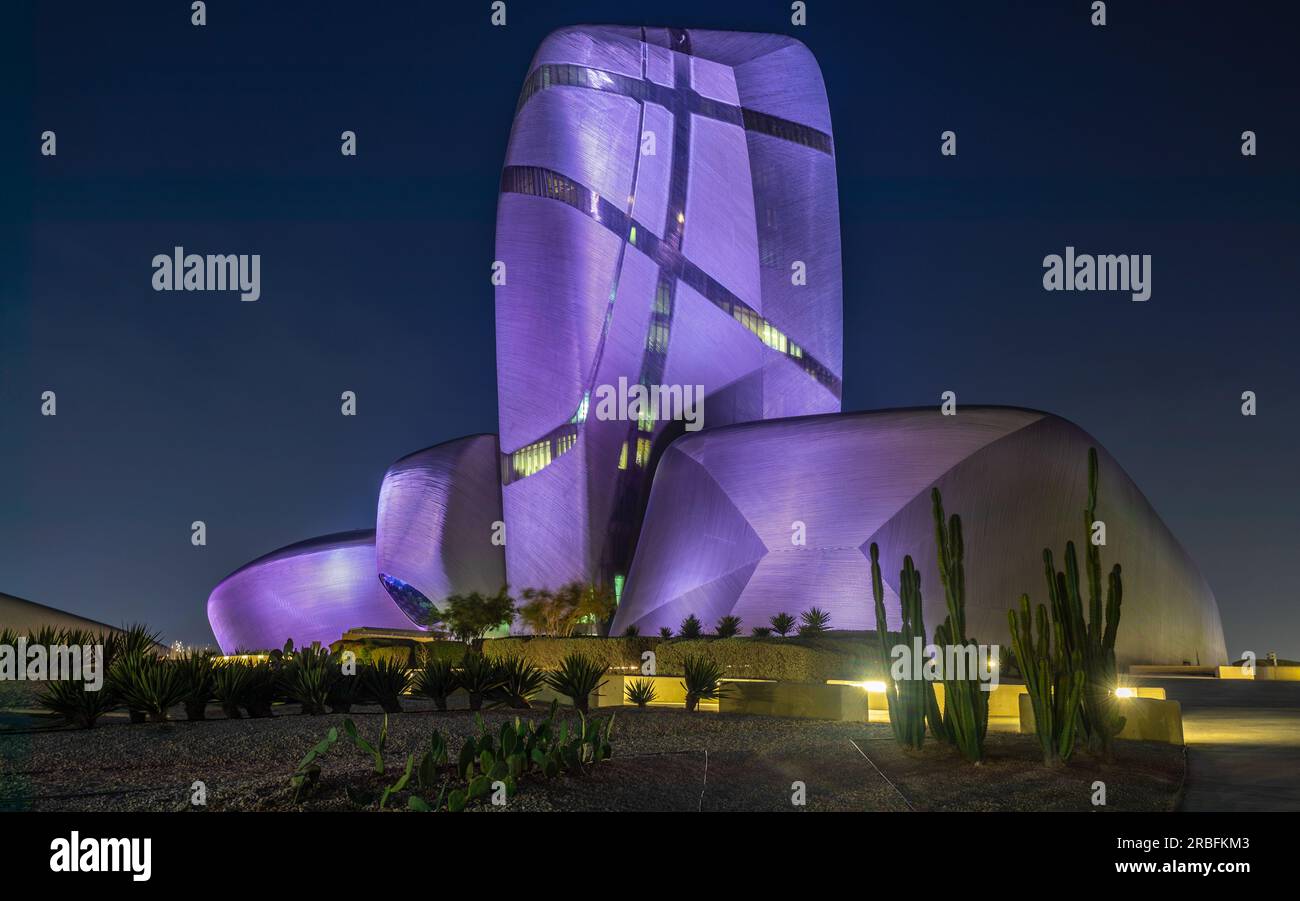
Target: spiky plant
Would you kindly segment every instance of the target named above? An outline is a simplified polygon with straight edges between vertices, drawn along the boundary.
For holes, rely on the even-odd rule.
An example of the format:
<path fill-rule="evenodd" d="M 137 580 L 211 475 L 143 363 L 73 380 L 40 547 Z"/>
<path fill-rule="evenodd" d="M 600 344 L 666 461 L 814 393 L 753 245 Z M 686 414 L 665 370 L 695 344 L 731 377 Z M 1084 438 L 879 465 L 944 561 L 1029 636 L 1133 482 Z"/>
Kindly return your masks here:
<path fill-rule="evenodd" d="M 210 652 L 196 650 L 174 659 L 172 665 L 176 671 L 181 691 L 181 700 L 185 707 L 187 720 L 205 720 L 207 703 L 214 697 L 214 664 Z"/>
<path fill-rule="evenodd" d="M 130 654 L 118 661 L 116 687 L 128 708 L 143 712 L 151 722 L 166 722 L 170 708 L 180 703 L 184 695 L 184 687 L 181 682 L 178 671 L 171 662 L 148 654 Z"/>
<path fill-rule="evenodd" d="M 770 618 L 770 624 L 773 631 L 782 637 L 786 637 L 796 624 L 796 619 L 790 614 L 786 612 L 780 612 Z"/>
<path fill-rule="evenodd" d="M 570 653 L 564 657 L 556 671 L 547 674 L 547 683 L 557 692 L 570 698 L 578 711 L 584 714 L 589 711 L 589 695 L 604 684 L 601 677 L 605 674 L 607 667 L 579 653 Z"/>
<path fill-rule="evenodd" d="M 753 637 L 762 638 L 770 637 L 772 633 L 772 629 L 769 627 L 761 626 L 757 626 L 752 629 L 751 633 Z"/>
<path fill-rule="evenodd" d="M 726 691 L 719 685 L 723 674 L 722 668 L 716 661 L 701 655 L 688 655 L 682 660 L 683 674 L 683 684 L 686 694 L 685 704 L 687 711 L 695 711 L 700 700 L 720 699 Z"/>
<path fill-rule="evenodd" d="M 637 679 L 627 684 L 625 690 L 627 701 L 640 708 L 644 708 L 657 699 L 657 692 L 653 681 Z"/>
<path fill-rule="evenodd" d="M 422 667 L 416 671 L 413 682 L 414 690 L 417 694 L 431 698 L 439 711 L 447 711 L 447 697 L 459 687 L 459 679 L 457 671 L 450 661 L 430 656 L 424 662 Z"/>
<path fill-rule="evenodd" d="M 798 635 L 814 635 L 823 633 L 827 631 L 830 623 L 830 614 L 814 606 L 803 612 L 800 616 L 800 624 L 798 630 Z"/>
<path fill-rule="evenodd" d="M 215 666 L 213 673 L 213 690 L 214 696 L 221 706 L 225 716 L 231 720 L 242 717 L 241 708 L 245 704 L 252 679 L 252 668 L 249 664 L 238 662 L 228 662 Z"/>
<path fill-rule="evenodd" d="M 360 677 L 354 673 L 349 674 L 340 672 L 339 677 L 332 682 L 327 698 L 327 704 L 331 713 L 338 714 L 345 714 L 350 712 L 352 705 L 357 702 L 361 694 Z"/>
<path fill-rule="evenodd" d="M 323 715 L 330 703 L 330 696 L 335 682 L 342 677 L 338 659 L 327 650 L 315 648 L 305 648 L 294 654 L 283 665 L 279 674 L 280 688 L 288 698 L 299 703 L 305 715 Z"/>
<path fill-rule="evenodd" d="M 408 690 L 409 675 L 404 663 L 391 656 L 363 665 L 359 672 L 362 692 L 366 701 L 377 704 L 387 713 L 401 712 L 400 696 Z"/>
<path fill-rule="evenodd" d="M 484 697 L 499 689 L 503 682 L 502 674 L 497 666 L 480 652 L 470 649 L 462 660 L 457 676 L 459 683 L 466 691 L 469 697 L 469 706 L 472 711 L 481 709 Z"/>
<path fill-rule="evenodd" d="M 718 638 L 724 638 L 733 637 L 739 634 L 741 628 L 742 622 L 740 617 L 733 615 L 725 615 L 719 619 L 715 627 L 715 632 Z"/>
<path fill-rule="evenodd" d="M 272 708 L 279 691 L 279 675 L 278 668 L 274 663 L 267 661 L 251 666 L 249 672 L 249 680 L 243 703 L 245 709 L 251 718 L 267 718 L 272 716 Z"/>
<path fill-rule="evenodd" d="M 543 672 L 520 656 L 511 656 L 497 662 L 498 676 L 501 680 L 500 688 L 504 703 L 514 709 L 531 709 L 530 699 L 539 692 L 545 683 L 545 677 Z"/>
<path fill-rule="evenodd" d="M 7 627 L 0 628 L 0 646 L 15 646 L 22 635 L 15 629 Z"/>
<path fill-rule="evenodd" d="M 662 640 L 670 640 L 673 636 L 673 631 L 670 627 L 664 626 L 659 629 L 659 635 Z"/>
<path fill-rule="evenodd" d="M 38 706 L 62 717 L 64 721 L 79 728 L 93 728 L 98 718 L 116 706 L 112 693 L 106 686 L 96 691 L 89 690 L 84 680 L 58 680 L 47 683 L 45 690 L 37 697 Z"/>
<path fill-rule="evenodd" d="M 698 639 L 702 633 L 702 626 L 701 621 L 693 614 L 689 614 L 682 622 L 679 628 L 679 633 L 682 638 L 689 639 Z"/>
<path fill-rule="evenodd" d="M 623 637 L 634 638 L 640 636 L 639 627 L 634 624 L 629 624 L 625 629 L 623 633 Z"/>

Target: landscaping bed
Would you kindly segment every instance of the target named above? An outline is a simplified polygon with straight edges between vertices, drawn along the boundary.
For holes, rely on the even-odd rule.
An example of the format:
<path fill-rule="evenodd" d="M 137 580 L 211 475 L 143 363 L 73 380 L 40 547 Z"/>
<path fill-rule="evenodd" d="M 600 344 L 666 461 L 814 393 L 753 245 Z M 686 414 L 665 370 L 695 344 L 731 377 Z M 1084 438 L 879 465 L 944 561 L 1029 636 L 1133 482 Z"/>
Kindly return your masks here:
<path fill-rule="evenodd" d="M 929 742 L 919 754 L 900 751 L 887 725 L 684 712 L 680 709 L 617 710 L 612 759 L 588 767 L 583 776 L 527 781 L 504 809 L 480 805 L 476 810 L 598 810 L 631 811 L 755 810 L 888 811 L 925 810 L 1169 810 L 1175 806 L 1184 775 L 1181 748 L 1141 742 L 1117 742 L 1115 763 L 1104 767 L 1080 754 L 1066 767 L 1045 768 L 1034 736 L 989 734 L 987 761 L 974 767 L 949 748 Z M 294 705 L 279 705 L 273 718 L 224 720 L 213 706 L 208 721 L 128 724 L 115 717 L 88 731 L 60 730 L 0 736 L 0 758 L 9 770 L 0 804 L 7 809 L 189 811 L 192 783 L 205 782 L 209 811 L 356 810 L 345 789 L 390 782 L 408 753 L 420 753 L 436 727 L 454 748 L 478 731 L 474 715 L 464 709 L 437 713 L 427 701 L 407 700 L 404 713 L 389 716 L 389 776 L 375 780 L 367 757 L 341 743 L 324 758 L 319 789 L 300 805 L 294 805 L 288 779 L 302 755 L 345 716 L 301 716 Z M 363 734 L 376 735 L 384 717 L 374 708 L 360 708 L 351 715 Z M 492 710 L 482 713 L 489 730 L 515 718 L 515 711 Z M 1095 809 L 1091 801 L 1094 780 L 1106 782 L 1107 807 Z M 792 784 L 806 784 L 806 808 L 791 804 Z M 561 718 L 577 719 L 571 710 L 561 709 Z M 540 719 L 544 709 L 521 712 Z"/>

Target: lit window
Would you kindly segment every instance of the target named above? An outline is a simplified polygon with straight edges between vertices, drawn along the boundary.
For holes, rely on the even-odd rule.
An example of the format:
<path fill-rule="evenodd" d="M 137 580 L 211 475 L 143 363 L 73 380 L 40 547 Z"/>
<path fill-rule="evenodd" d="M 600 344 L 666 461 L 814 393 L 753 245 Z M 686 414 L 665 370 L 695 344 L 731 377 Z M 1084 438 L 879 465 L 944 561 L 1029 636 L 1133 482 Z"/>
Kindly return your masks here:
<path fill-rule="evenodd" d="M 636 461 L 636 465 L 643 468 L 647 465 L 650 454 L 650 450 L 651 444 L 649 439 L 641 438 L 637 440 Z"/>
<path fill-rule="evenodd" d="M 626 441 L 622 443 L 618 467 L 621 470 L 627 470 L 627 458 L 628 446 Z"/>

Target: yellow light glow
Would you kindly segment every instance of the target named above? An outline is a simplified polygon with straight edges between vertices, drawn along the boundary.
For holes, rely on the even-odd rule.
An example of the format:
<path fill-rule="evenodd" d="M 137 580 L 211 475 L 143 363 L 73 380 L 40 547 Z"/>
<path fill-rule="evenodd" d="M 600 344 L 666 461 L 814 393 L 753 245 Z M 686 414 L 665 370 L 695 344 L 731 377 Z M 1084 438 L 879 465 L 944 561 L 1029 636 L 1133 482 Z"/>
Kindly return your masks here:
<path fill-rule="evenodd" d="M 1115 697 L 1126 698 L 1131 698 L 1137 696 L 1135 689 L 1128 687 L 1119 687 L 1115 689 Z"/>
<path fill-rule="evenodd" d="M 869 681 L 862 684 L 867 692 L 872 693 L 884 693 L 886 690 L 886 684 L 882 681 Z"/>
<path fill-rule="evenodd" d="M 680 224 L 684 223 L 684 213 L 678 211 L 677 218 L 677 222 Z"/>

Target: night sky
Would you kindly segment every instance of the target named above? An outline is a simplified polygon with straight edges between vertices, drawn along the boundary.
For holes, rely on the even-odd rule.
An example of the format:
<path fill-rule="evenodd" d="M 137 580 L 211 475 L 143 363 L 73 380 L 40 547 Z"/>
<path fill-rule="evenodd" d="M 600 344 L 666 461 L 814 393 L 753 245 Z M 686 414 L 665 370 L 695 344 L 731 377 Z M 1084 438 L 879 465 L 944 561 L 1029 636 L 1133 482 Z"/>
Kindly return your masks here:
<path fill-rule="evenodd" d="M 1125 467 L 1199 564 L 1218 599 L 1231 658 L 1246 650 L 1300 658 L 1300 611 L 1294 577 L 1300 539 L 1300 390 L 1295 353 L 1300 279 L 1300 59 L 1292 4 L 1110 2 L 1106 28 L 1089 25 L 1089 3 L 810 3 L 808 27 L 791 27 L 788 2 L 509 3 L 507 28 L 489 26 L 489 3 L 209 3 L 207 27 L 191 27 L 188 0 L 5 7 L 0 88 L 0 590 L 115 624 L 141 619 L 187 643 L 212 643 L 204 608 L 210 588 L 243 562 L 304 537 L 373 526 L 379 479 L 397 456 L 461 435 L 497 431 L 491 266 L 498 182 L 514 106 L 534 50 L 550 29 L 576 23 L 645 24 L 791 33 L 809 45 L 824 70 L 834 124 L 844 253 L 844 410 L 935 404 L 947 389 L 963 404 L 1023 405 L 1062 415 L 1092 433 Z M 234 293 L 154 293 L 150 259 L 178 244 L 196 253 L 261 253 L 262 300 L 243 304 Z M 1041 259 L 1069 245 L 1085 252 L 1152 254 L 1153 297 L 1136 304 L 1124 293 L 1045 293 Z M 1258 392 L 1259 416 L 1240 416 L 1241 391 Z M 339 155 L 340 132 L 358 133 L 358 157 Z M 359 416 L 339 415 L 342 391 L 358 392 Z M 58 157 L 38 154 L 43 130 L 57 131 Z M 943 130 L 957 131 L 958 157 L 939 155 Z M 1259 156 L 1240 155 L 1242 130 L 1258 133 Z M 43 390 L 57 391 L 58 416 L 39 415 Z M 191 521 L 207 522 L 208 546 L 190 545 Z"/>

